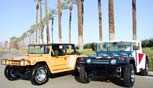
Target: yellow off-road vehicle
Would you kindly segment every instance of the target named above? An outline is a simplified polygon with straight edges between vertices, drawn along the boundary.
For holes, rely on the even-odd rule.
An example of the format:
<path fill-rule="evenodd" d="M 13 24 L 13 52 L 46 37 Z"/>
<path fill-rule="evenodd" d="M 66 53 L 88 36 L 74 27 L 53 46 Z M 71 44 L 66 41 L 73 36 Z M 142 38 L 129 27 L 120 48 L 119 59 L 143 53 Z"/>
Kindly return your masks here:
<path fill-rule="evenodd" d="M 5 72 L 4 72 L 7 79 L 10 80 L 15 80 L 19 78 L 23 75 L 30 74 L 30 78 L 32 83 L 36 85 L 40 85 L 46 83 L 48 80 L 50 74 L 60 73 L 63 72 L 70 71 L 74 71 L 76 66 L 77 59 L 78 59 L 83 56 L 78 53 L 75 48 L 75 45 L 73 44 L 34 44 L 28 46 L 28 54 L 24 56 L 15 57 L 9 58 L 3 58 L 1 61 L 2 65 L 6 65 Z"/>

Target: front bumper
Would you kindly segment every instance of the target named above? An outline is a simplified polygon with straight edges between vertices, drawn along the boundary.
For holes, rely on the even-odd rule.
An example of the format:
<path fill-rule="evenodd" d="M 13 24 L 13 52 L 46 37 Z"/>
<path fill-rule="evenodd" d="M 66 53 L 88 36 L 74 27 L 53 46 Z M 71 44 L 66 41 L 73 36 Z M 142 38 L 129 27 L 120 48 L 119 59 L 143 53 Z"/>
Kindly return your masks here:
<path fill-rule="evenodd" d="M 14 60 L 6 59 L 2 59 L 1 62 L 2 65 L 6 65 L 19 66 L 25 66 L 30 65 L 30 62 L 26 60 L 22 59 L 24 60 Z"/>

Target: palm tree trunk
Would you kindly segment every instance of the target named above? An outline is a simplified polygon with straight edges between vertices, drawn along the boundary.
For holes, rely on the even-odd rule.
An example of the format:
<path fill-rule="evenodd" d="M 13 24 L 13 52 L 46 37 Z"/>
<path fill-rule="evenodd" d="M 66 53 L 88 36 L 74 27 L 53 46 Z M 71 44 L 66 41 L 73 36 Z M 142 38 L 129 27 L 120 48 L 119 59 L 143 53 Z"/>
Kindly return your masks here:
<path fill-rule="evenodd" d="M 83 21 L 82 18 L 83 20 L 82 10 L 83 12 L 82 7 L 82 0 L 78 0 L 78 37 L 79 49 L 83 49 L 83 34 L 82 36 L 83 28 Z"/>
<path fill-rule="evenodd" d="M 37 39 L 38 35 L 37 37 L 38 33 L 38 12 L 39 6 L 37 1 L 36 4 L 36 30 L 35 28 L 36 32 L 36 42 L 37 44 Z"/>
<path fill-rule="evenodd" d="M 41 36 L 42 44 L 44 44 L 43 33 L 43 28 L 42 15 L 42 0 L 39 0 L 40 12 L 40 24 Z"/>
<path fill-rule="evenodd" d="M 109 40 L 114 40 L 115 39 L 115 35 L 114 24 L 114 0 L 109 0 Z"/>
<path fill-rule="evenodd" d="M 52 29 L 51 27 L 52 35 L 52 43 L 54 43 L 53 31 L 54 22 L 54 18 L 52 18 Z"/>
<path fill-rule="evenodd" d="M 70 9 L 69 7 L 70 11 L 69 22 L 69 43 L 71 43 L 71 27 L 72 15 L 72 8 L 73 8 L 72 4 L 72 0 L 70 0 Z"/>
<path fill-rule="evenodd" d="M 62 40 L 62 36 L 61 23 L 61 18 L 62 14 L 61 7 L 60 2 L 61 4 L 60 0 L 58 0 L 58 20 L 59 32 L 59 41 L 61 44 Z"/>
<path fill-rule="evenodd" d="M 101 4 L 101 0 L 98 0 L 98 7 L 99 19 L 99 41 L 102 41 L 102 17 Z"/>
<path fill-rule="evenodd" d="M 137 36 L 136 25 L 136 0 L 132 0 L 132 8 L 133 20 L 133 40 L 137 40 Z"/>
<path fill-rule="evenodd" d="M 47 31 L 46 29 L 47 39 L 47 45 L 50 41 L 50 34 L 49 30 L 48 17 L 48 5 L 47 0 L 45 0 L 45 4 L 46 16 L 46 27 Z"/>

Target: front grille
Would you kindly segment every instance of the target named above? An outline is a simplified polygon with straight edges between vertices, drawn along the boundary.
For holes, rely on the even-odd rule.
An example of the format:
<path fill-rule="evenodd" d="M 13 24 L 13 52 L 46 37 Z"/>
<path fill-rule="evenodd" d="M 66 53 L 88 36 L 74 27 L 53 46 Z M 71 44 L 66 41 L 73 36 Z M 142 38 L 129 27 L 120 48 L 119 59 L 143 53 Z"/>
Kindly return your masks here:
<path fill-rule="evenodd" d="M 91 61 L 93 62 L 91 63 L 96 64 L 109 64 L 109 60 L 107 59 L 96 59 Z"/>
<path fill-rule="evenodd" d="M 20 61 L 16 60 L 10 60 L 9 63 L 11 65 L 20 65 Z"/>

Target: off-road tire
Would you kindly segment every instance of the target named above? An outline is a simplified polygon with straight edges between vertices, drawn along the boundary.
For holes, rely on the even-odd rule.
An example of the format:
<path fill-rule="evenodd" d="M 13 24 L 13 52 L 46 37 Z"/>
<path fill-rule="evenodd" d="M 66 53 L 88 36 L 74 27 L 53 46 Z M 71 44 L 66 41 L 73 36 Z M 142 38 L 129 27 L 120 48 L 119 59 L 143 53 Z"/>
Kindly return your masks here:
<path fill-rule="evenodd" d="M 32 84 L 36 85 L 40 85 L 45 84 L 48 80 L 48 71 L 46 65 L 42 65 L 38 64 L 32 68 L 31 75 L 31 80 Z"/>
<path fill-rule="evenodd" d="M 89 83 L 90 81 L 90 79 L 86 70 L 85 71 L 85 66 L 83 65 L 78 66 L 80 67 L 79 75 L 79 79 L 81 83 Z"/>
<path fill-rule="evenodd" d="M 123 73 L 123 82 L 125 87 L 132 87 L 134 85 L 135 79 L 135 74 L 134 65 L 132 64 L 128 64 L 124 66 Z"/>
<path fill-rule="evenodd" d="M 147 60 L 146 59 L 145 67 L 146 68 L 139 73 L 143 76 L 147 76 L 148 74 L 149 64 Z"/>
<path fill-rule="evenodd" d="M 11 81 L 15 80 L 19 79 L 18 78 L 13 71 L 13 67 L 9 66 L 6 66 L 5 69 L 4 74 L 7 79 Z"/>

